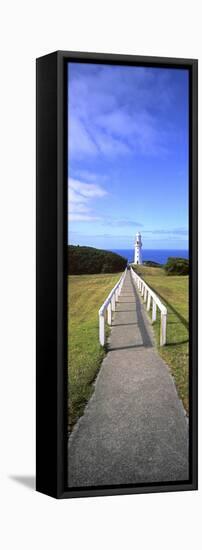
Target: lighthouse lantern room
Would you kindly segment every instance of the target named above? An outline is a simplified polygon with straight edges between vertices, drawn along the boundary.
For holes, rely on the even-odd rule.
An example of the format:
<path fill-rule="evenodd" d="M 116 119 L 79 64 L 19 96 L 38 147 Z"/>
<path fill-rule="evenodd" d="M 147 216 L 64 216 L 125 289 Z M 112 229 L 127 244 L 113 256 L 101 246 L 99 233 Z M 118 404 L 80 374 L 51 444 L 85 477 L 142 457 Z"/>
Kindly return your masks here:
<path fill-rule="evenodd" d="M 141 235 L 139 231 L 136 235 L 135 240 L 135 245 L 134 262 L 136 264 L 142 264 L 142 244 Z"/>

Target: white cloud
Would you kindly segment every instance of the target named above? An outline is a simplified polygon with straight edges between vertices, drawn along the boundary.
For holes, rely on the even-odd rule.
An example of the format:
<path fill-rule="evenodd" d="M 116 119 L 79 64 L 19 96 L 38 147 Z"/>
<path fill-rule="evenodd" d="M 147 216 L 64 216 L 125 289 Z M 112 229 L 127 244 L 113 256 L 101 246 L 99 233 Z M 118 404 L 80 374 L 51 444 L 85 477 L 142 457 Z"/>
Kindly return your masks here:
<path fill-rule="evenodd" d="M 78 213 L 88 214 L 90 213 L 90 209 L 85 204 L 79 203 L 72 203 L 70 200 L 69 205 L 69 213 L 75 213 L 75 210 Z"/>
<path fill-rule="evenodd" d="M 84 203 L 88 202 L 88 199 L 86 197 L 82 196 L 73 189 L 69 187 L 68 194 L 68 196 L 69 204 L 74 203 L 80 203 L 82 199 L 82 203 Z"/>
<path fill-rule="evenodd" d="M 177 236 L 181 235 L 184 236 L 188 236 L 188 227 L 186 228 L 182 227 L 184 228 L 179 227 L 181 228 L 167 229 L 157 229 L 147 230 L 143 230 L 143 234 L 144 233 L 155 235 L 170 235 Z"/>
<path fill-rule="evenodd" d="M 72 191 L 78 193 L 84 197 L 90 197 L 92 198 L 97 197 L 101 197 L 107 195 L 107 191 L 100 186 L 99 184 L 91 183 L 86 183 L 76 179 L 71 178 L 70 177 L 68 181 L 69 185 L 69 189 L 74 190 Z"/>
<path fill-rule="evenodd" d="M 69 221 L 83 221 L 87 222 L 98 221 L 100 220 L 100 218 L 92 215 L 83 214 L 75 213 L 70 213 L 69 216 Z"/>
<path fill-rule="evenodd" d="M 90 170 L 82 169 L 77 169 L 73 171 L 75 175 L 74 179 L 78 179 L 77 178 L 82 181 L 86 181 L 90 183 L 96 183 L 98 179 L 98 174 Z M 103 182 L 107 181 L 108 178 L 106 174 L 101 174 L 103 173 L 99 174 L 99 182 Z"/>
<path fill-rule="evenodd" d="M 93 183 L 87 183 L 73 178 L 69 178 L 68 183 L 68 203 L 69 221 L 96 221 L 100 219 L 100 217 L 95 215 L 92 209 L 92 201 L 95 199 L 104 197 L 107 193 L 99 184 Z"/>

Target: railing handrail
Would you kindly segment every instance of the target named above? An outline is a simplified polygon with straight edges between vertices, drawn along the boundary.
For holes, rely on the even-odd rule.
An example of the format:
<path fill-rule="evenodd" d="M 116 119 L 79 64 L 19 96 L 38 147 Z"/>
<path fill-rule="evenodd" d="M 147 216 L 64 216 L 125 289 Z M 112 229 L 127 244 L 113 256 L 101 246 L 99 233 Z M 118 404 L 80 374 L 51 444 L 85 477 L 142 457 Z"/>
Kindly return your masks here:
<path fill-rule="evenodd" d="M 152 304 L 152 322 L 156 321 L 156 307 L 157 305 L 161 313 L 160 341 L 160 345 L 162 346 L 166 344 L 166 335 L 167 313 L 167 309 L 161 301 L 156 294 L 138 274 L 130 267 L 130 271 L 135 282 L 138 286 L 139 290 L 144 294 L 144 303 L 147 299 L 147 309 L 149 312 L 151 305 L 151 297 L 153 301 Z M 107 309 L 107 320 L 109 325 L 113 324 L 112 323 L 112 312 L 115 311 L 115 305 L 118 300 L 119 295 L 126 275 L 127 267 L 109 294 L 100 308 L 98 312 L 99 318 L 99 337 L 100 343 L 103 347 L 105 343 L 105 313 Z"/>
<path fill-rule="evenodd" d="M 167 314 L 167 309 L 161 301 L 156 294 L 142 278 L 131 268 L 132 270 L 132 274 L 134 274 L 136 278 L 140 280 L 144 285 L 150 293 L 152 297 L 158 306 L 160 310 L 163 314 Z"/>
<path fill-rule="evenodd" d="M 124 272 L 121 276 L 119 280 L 110 292 L 108 296 L 104 302 L 103 303 L 99 310 L 99 315 L 102 315 L 109 304 L 113 295 L 120 284 L 124 276 L 127 269 L 127 267 Z"/>
<path fill-rule="evenodd" d="M 167 309 L 156 294 L 138 274 L 130 267 L 131 274 L 143 296 L 144 294 L 144 303 L 147 299 L 147 311 L 149 311 L 151 306 L 151 297 L 153 301 L 152 310 L 152 322 L 156 321 L 156 307 L 157 305 L 161 313 L 160 339 L 160 346 L 166 345 L 166 336 L 167 314 Z"/>
<path fill-rule="evenodd" d="M 108 315 L 108 324 L 111 325 L 112 319 L 112 311 L 115 311 L 115 304 L 118 299 L 119 294 L 121 290 L 126 274 L 127 270 L 127 268 L 126 268 L 121 276 L 119 280 L 113 288 L 100 308 L 98 312 L 99 318 L 99 337 L 100 343 L 103 347 L 105 343 L 105 312 L 107 309 Z"/>

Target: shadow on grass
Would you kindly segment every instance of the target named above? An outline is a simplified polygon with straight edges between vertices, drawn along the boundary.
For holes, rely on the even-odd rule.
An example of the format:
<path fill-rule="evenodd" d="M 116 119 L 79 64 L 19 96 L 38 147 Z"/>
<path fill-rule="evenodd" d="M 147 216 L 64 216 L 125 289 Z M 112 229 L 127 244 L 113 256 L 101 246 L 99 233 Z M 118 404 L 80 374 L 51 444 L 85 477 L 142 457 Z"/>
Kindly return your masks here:
<path fill-rule="evenodd" d="M 172 342 L 166 343 L 166 347 L 171 346 L 175 346 L 184 344 L 189 343 L 189 339 L 185 339 L 187 340 L 183 340 L 179 342 L 180 341 L 176 342 Z"/>
<path fill-rule="evenodd" d="M 160 293 L 156 291 L 156 289 L 152 287 L 153 286 L 149 284 L 150 288 L 160 297 L 165 304 L 179 319 L 185 327 L 185 328 L 189 329 L 189 322 L 177 311 L 175 307 L 168 302 Z"/>
<path fill-rule="evenodd" d="M 163 302 L 172 313 L 178 318 L 179 321 L 173 321 L 168 321 L 168 325 L 178 324 L 178 322 L 180 321 L 187 330 L 189 329 L 189 322 L 177 311 L 175 307 L 168 302 L 160 293 L 156 291 L 157 290 L 151 286 L 153 285 L 149 285 L 152 290 L 161 298 Z M 176 346 L 184 344 L 189 342 L 189 337 L 185 340 L 174 342 L 166 342 L 166 347 Z M 160 327 L 160 316 L 157 320 L 157 322 Z M 136 292 L 137 292 L 135 287 L 134 287 Z"/>
<path fill-rule="evenodd" d="M 176 309 L 173 305 L 171 305 L 158 291 L 158 295 L 169 309 L 175 314 L 185 327 L 185 328 L 189 329 L 189 323 Z"/>

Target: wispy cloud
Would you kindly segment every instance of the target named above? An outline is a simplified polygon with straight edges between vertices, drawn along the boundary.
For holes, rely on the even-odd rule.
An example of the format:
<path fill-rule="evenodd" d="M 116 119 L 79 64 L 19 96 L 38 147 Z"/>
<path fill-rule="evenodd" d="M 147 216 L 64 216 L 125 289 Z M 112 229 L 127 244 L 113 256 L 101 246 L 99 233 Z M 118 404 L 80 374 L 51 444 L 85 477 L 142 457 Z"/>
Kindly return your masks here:
<path fill-rule="evenodd" d="M 117 219 L 113 219 L 105 217 L 105 218 L 103 221 L 104 225 L 110 226 L 113 227 L 137 227 L 139 228 L 144 227 L 142 226 L 144 225 L 139 222 L 134 220 L 118 218 Z"/>
<path fill-rule="evenodd" d="M 77 115 L 73 109 L 69 117 L 69 137 L 68 141 L 69 149 L 69 153 L 74 156 L 77 155 L 81 156 L 88 155 L 96 155 L 98 152 L 98 147 L 93 140 L 90 135 L 87 131 L 84 123 L 79 115 Z"/>
<path fill-rule="evenodd" d="M 97 216 L 95 216 L 90 213 L 91 214 L 83 213 L 84 214 L 78 213 L 73 212 L 69 214 L 69 220 L 72 222 L 78 221 L 85 222 L 89 222 L 98 221 L 101 219 Z"/>
<path fill-rule="evenodd" d="M 71 178 L 69 178 L 69 188 L 75 192 L 79 195 L 85 197 L 86 198 L 102 197 L 106 195 L 107 191 L 100 186 L 99 184 L 91 183 L 86 183 L 82 181 Z"/>
<path fill-rule="evenodd" d="M 101 198 L 108 194 L 103 187 L 96 183 L 88 183 L 81 181 L 77 179 L 69 178 L 68 183 L 68 203 L 69 221 L 93 221 L 100 220 L 100 216 L 96 216 L 93 211 L 92 207 L 92 203 L 93 199 L 97 198 Z"/>
<path fill-rule="evenodd" d="M 101 183 L 105 182 L 108 180 L 108 176 L 107 175 L 102 173 L 98 175 L 98 173 L 92 171 L 87 169 L 79 168 L 78 170 L 78 167 L 75 171 L 75 168 L 72 174 L 73 179 L 78 179 L 83 182 L 83 181 L 87 181 L 89 183 L 97 183 L 99 179 L 99 185 L 101 185 Z"/>
<path fill-rule="evenodd" d="M 96 65 L 84 66 L 77 64 L 70 64 L 69 75 L 69 153 L 74 157 L 79 158 L 85 156 L 98 156 L 99 154 L 109 157 L 138 154 L 153 155 L 167 151 L 167 142 L 166 138 L 172 129 L 167 119 L 162 126 L 159 122 L 159 113 L 162 118 L 166 109 L 172 100 L 172 92 L 168 70 L 155 71 L 148 68 L 134 67 L 112 67 L 108 66 L 100 67 Z"/>
<path fill-rule="evenodd" d="M 173 229 L 160 229 L 144 230 L 143 232 L 144 234 L 161 235 L 180 235 L 187 236 L 188 234 L 188 229 L 186 228 L 175 228 Z"/>

